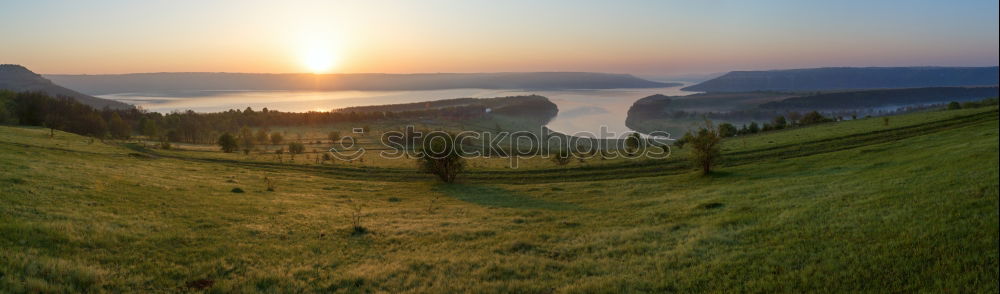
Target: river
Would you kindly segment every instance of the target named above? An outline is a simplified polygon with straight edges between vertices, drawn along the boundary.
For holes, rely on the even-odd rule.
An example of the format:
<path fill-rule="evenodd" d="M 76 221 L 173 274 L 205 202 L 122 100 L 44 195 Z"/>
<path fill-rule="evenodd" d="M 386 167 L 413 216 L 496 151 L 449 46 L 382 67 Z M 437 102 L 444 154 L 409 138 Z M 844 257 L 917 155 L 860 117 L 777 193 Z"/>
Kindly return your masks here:
<path fill-rule="evenodd" d="M 466 89 L 431 90 L 425 91 L 201 91 L 177 91 L 157 93 L 123 93 L 98 96 L 140 106 L 147 110 L 157 112 L 185 111 L 210 112 L 250 107 L 257 110 L 265 107 L 274 110 L 299 112 L 310 111 L 323 111 L 354 106 L 406 103 L 466 97 L 485 98 L 534 94 L 547 97 L 559 107 L 559 115 L 548 124 L 549 129 L 566 134 L 585 132 L 599 134 L 602 127 L 619 135 L 630 130 L 624 125 L 628 109 L 638 99 L 655 94 L 662 94 L 672 96 L 693 94 L 679 89 L 683 86 L 665 88 L 582 90 L 528 91 L 516 90 Z"/>

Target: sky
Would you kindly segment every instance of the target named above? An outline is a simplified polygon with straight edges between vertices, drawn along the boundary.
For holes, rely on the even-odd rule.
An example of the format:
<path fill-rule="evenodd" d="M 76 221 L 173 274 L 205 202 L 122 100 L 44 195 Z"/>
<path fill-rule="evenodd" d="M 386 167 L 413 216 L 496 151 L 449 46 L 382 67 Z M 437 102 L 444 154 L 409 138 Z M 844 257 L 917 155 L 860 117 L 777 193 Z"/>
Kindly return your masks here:
<path fill-rule="evenodd" d="M 431 0 L 409 1 L 252 1 L 158 1 L 91 0 L 87 1 L 1 0 L 0 5 L 0 63 L 19 63 L 40 74 L 100 74 L 145 72 L 372 73 L 582 71 L 662 75 L 702 74 L 728 71 L 833 66 L 996 66 L 999 58 L 998 1 L 800 1 L 725 1 L 721 0 L 687 1 L 451 1 Z"/>

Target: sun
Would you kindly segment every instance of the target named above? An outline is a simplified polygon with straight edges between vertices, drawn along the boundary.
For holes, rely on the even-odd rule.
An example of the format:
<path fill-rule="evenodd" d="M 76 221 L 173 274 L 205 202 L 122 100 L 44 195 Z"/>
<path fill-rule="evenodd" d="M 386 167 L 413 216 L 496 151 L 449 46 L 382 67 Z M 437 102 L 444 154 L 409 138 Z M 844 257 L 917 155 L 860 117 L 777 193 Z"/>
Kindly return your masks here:
<path fill-rule="evenodd" d="M 301 54 L 301 62 L 306 69 L 315 74 L 326 73 L 330 72 L 336 64 L 337 60 L 337 53 L 329 46 L 311 45 L 304 48 Z"/>

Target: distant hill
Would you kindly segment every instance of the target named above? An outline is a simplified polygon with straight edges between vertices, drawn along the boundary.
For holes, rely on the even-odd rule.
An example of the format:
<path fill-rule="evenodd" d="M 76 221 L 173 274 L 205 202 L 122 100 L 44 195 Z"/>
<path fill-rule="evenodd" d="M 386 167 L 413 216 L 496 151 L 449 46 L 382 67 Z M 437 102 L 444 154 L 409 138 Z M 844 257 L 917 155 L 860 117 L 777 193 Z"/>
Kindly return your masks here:
<path fill-rule="evenodd" d="M 655 82 L 624 74 L 573 72 L 535 72 L 531 73 L 441 73 L 419 74 L 263 74 L 241 73 L 151 73 L 104 75 L 45 75 L 50 79 L 58 83 L 92 95 L 99 95 L 119 93 L 150 92 L 232 90 L 429 90 L 465 88 L 533 90 L 637 88 L 669 87 L 682 85 L 677 83 Z"/>
<path fill-rule="evenodd" d="M 713 79 L 682 89 L 689 91 L 718 92 L 770 91 L 803 91 L 861 89 L 905 88 L 955 86 L 981 86 L 998 85 L 998 67 L 993 67 L 875 67 L 853 68 L 848 67 L 754 71 L 734 71 Z"/>
<path fill-rule="evenodd" d="M 639 99 L 629 108 L 625 126 L 640 132 L 666 131 L 676 134 L 690 128 L 695 128 L 707 118 L 718 123 L 725 122 L 740 124 L 752 122 L 766 122 L 778 115 L 782 115 L 793 111 L 800 112 L 817 111 L 831 115 L 876 115 L 943 104 L 953 101 L 960 102 L 975 101 L 998 96 L 998 86 L 986 86 L 982 87 L 936 87 L 864 90 L 846 90 L 819 92 L 789 92 L 767 91 L 745 92 L 713 92 L 682 96 L 654 95 Z"/>
<path fill-rule="evenodd" d="M 6 64 L 0 65 L 0 89 L 10 90 L 15 92 L 36 91 L 44 92 L 53 97 L 67 97 L 72 98 L 84 104 L 100 109 L 107 107 L 114 109 L 122 109 L 133 108 L 133 106 L 128 104 L 116 101 L 89 96 L 60 86 L 20 65 Z"/>
<path fill-rule="evenodd" d="M 938 87 L 899 89 L 889 89 L 822 93 L 791 98 L 761 104 L 759 108 L 768 109 L 797 110 L 832 110 L 872 108 L 926 104 L 945 103 L 952 101 L 963 101 L 978 100 L 998 96 L 998 86 L 990 87 Z"/>

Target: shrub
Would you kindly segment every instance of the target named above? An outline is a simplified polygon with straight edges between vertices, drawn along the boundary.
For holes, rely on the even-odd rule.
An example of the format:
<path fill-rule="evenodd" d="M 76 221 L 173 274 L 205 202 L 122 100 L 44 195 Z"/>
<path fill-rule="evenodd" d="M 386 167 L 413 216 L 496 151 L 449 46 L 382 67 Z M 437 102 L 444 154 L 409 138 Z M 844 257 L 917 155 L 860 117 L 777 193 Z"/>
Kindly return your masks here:
<path fill-rule="evenodd" d="M 676 140 L 675 139 L 674 145 L 679 148 L 682 148 L 694 138 L 691 132 L 690 131 L 685 133 L 682 137 Z"/>
<path fill-rule="evenodd" d="M 643 147 L 643 140 L 639 134 L 639 133 L 634 132 L 628 136 L 625 141 L 625 150 L 628 154 L 632 154 L 639 150 L 639 149 Z"/>
<path fill-rule="evenodd" d="M 736 135 L 739 131 L 735 126 L 729 123 L 723 123 L 718 126 L 718 132 L 721 137 L 731 137 Z"/>
<path fill-rule="evenodd" d="M 266 189 L 266 191 L 272 191 L 272 192 L 276 190 L 277 183 L 276 180 L 273 179 L 266 176 L 264 178 Z"/>
<path fill-rule="evenodd" d="M 270 136 L 270 140 L 272 144 L 277 145 L 281 144 L 283 142 L 284 138 L 282 134 L 278 132 L 272 132 Z"/>
<path fill-rule="evenodd" d="M 170 142 L 165 138 L 162 138 L 160 139 L 159 148 L 165 150 L 170 150 L 172 147 Z"/>
<path fill-rule="evenodd" d="M 954 110 L 961 109 L 962 107 L 960 103 L 955 101 L 951 101 L 947 106 L 947 109 L 950 110 Z"/>
<path fill-rule="evenodd" d="M 288 150 L 289 152 L 292 156 L 292 160 L 294 160 L 294 156 L 298 154 L 302 154 L 305 150 L 305 146 L 302 143 L 298 142 L 292 142 L 288 144 Z"/>
<path fill-rule="evenodd" d="M 255 139 L 252 131 L 246 127 L 242 127 L 239 131 L 238 145 L 243 149 L 244 154 L 248 154 L 252 150 L 255 145 Z"/>
<path fill-rule="evenodd" d="M 784 116 L 778 116 L 773 119 L 772 124 L 772 128 L 775 130 L 779 130 L 783 129 L 787 126 L 787 122 Z"/>
<path fill-rule="evenodd" d="M 799 122 L 803 125 L 807 125 L 831 121 L 831 119 L 825 117 L 816 111 L 812 111 L 803 116 Z"/>
<path fill-rule="evenodd" d="M 363 206 L 359 203 L 352 205 L 352 213 L 351 217 L 352 225 L 352 230 L 351 235 L 363 235 L 368 233 L 370 231 L 362 225 L 363 210 Z"/>
<path fill-rule="evenodd" d="M 567 165 L 571 161 L 573 156 L 571 155 L 569 151 L 565 150 L 560 150 L 560 151 L 554 154 L 549 154 L 551 155 L 551 159 L 550 160 L 557 165 L 562 166 Z"/>
<path fill-rule="evenodd" d="M 432 132 L 427 135 L 423 141 L 418 157 L 419 170 L 436 175 L 442 181 L 446 183 L 452 183 L 460 172 L 464 170 L 465 164 L 464 158 L 462 158 L 456 145 L 457 140 L 456 136 L 448 133 L 438 132 Z"/>

